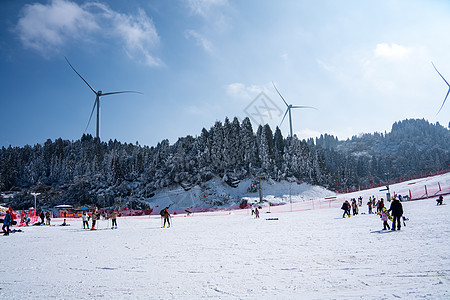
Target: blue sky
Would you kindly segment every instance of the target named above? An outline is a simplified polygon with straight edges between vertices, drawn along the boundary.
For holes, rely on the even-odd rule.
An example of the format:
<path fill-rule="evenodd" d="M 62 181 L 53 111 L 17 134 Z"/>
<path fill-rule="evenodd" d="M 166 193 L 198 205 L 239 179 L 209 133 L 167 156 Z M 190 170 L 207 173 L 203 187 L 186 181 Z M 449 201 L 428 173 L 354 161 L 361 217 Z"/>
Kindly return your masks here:
<path fill-rule="evenodd" d="M 392 123 L 407 118 L 422 118 L 448 127 L 450 116 L 449 103 L 436 115 L 448 90 L 447 86 L 432 67 L 431 60 L 445 78 L 450 79 L 450 1 L 405 1 L 255 1 L 208 0 L 138 1 L 71 1 L 67 0 L 37 1 L 0 1 L 0 43 L 1 109 L 0 146 L 19 146 L 43 143 L 49 138 L 79 139 L 84 133 L 96 96 L 70 68 L 65 60 L 65 56 L 94 89 L 105 92 L 132 90 L 144 93 L 105 96 L 101 98 L 101 138 L 152 146 L 167 138 L 172 144 L 180 137 L 200 134 L 202 128 L 209 128 L 218 120 L 251 117 L 255 131 L 259 123 L 269 123 L 273 129 L 280 124 L 286 107 L 272 86 L 272 80 L 289 104 L 311 106 L 318 110 L 298 109 L 292 113 L 294 133 L 301 138 L 315 137 L 323 133 L 332 134 L 342 139 L 363 133 L 390 131 Z M 289 123 L 287 118 L 280 127 L 285 137 L 289 134 Z M 95 115 L 86 132 L 95 135 Z"/>

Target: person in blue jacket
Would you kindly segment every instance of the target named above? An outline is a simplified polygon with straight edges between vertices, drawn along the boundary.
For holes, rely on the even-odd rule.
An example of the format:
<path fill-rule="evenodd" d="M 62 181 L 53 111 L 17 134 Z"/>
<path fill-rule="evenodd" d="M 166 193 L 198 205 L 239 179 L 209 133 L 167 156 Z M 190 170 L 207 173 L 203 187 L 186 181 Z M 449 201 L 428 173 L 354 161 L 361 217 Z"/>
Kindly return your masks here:
<path fill-rule="evenodd" d="M 3 231 L 5 236 L 9 235 L 10 229 L 9 231 L 9 227 L 11 223 L 11 215 L 9 211 L 9 209 L 6 213 L 5 217 L 3 221 L 2 231 Z M 6 227 L 6 232 L 5 230 Z"/>

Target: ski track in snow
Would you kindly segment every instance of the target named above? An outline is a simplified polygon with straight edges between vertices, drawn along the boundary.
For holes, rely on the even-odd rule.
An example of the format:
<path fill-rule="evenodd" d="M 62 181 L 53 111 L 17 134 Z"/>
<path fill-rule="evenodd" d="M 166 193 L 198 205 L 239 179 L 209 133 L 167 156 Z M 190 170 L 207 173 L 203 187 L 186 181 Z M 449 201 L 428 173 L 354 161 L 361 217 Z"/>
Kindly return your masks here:
<path fill-rule="evenodd" d="M 0 289 L 0 299 L 90 299 L 94 298 L 149 299 L 348 299 L 450 299 L 450 205 L 436 206 L 435 198 L 403 203 L 405 214 L 409 219 L 401 231 L 379 234 L 383 223 L 377 215 L 362 214 L 343 219 L 341 210 L 337 208 L 281 213 L 262 213 L 260 219 L 254 219 L 248 212 L 217 216 L 197 214 L 189 217 L 181 216 L 174 217 L 172 228 L 162 228 L 158 218 L 118 218 L 118 230 L 110 230 L 107 221 L 101 219 L 98 231 L 83 230 L 81 220 L 70 220 L 70 227 L 50 226 L 28 227 L 7 237 L 2 236 L 3 254 Z M 62 219 L 55 219 L 53 224 L 62 224 Z M 362 205 L 360 212 L 367 212 L 367 206 Z M 444 202 L 450 201 L 447 195 Z"/>

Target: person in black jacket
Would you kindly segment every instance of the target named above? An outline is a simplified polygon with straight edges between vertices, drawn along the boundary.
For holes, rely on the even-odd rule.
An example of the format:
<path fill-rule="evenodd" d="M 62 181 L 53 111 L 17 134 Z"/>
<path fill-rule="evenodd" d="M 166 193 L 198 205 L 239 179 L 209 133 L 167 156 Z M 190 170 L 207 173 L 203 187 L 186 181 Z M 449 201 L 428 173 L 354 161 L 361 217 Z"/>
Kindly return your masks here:
<path fill-rule="evenodd" d="M 393 200 L 391 203 L 390 209 L 388 211 L 389 213 L 390 211 L 393 219 L 392 228 L 392 230 L 396 230 L 396 221 L 397 223 L 397 230 L 400 230 L 401 228 L 401 221 L 400 221 L 403 214 L 403 208 L 401 202 L 397 198 L 393 198 Z"/>
<path fill-rule="evenodd" d="M 351 206 L 347 199 L 346 201 L 343 202 L 341 209 L 344 210 L 343 217 L 344 219 L 346 214 L 347 214 L 349 218 L 350 216 L 350 212 Z"/>

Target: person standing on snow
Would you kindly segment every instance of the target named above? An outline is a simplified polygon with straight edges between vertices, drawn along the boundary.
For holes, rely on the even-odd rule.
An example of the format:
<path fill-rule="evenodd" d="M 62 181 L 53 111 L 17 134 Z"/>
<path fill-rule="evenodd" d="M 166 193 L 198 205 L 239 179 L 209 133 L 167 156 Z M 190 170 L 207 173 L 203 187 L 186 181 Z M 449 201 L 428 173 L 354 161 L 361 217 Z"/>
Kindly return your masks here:
<path fill-rule="evenodd" d="M 343 204 L 342 205 L 341 209 L 344 210 L 343 216 L 341 217 L 345 218 L 346 213 L 347 214 L 349 218 L 350 216 L 350 207 L 351 207 L 349 202 L 347 201 L 349 200 L 345 200 Z"/>
<path fill-rule="evenodd" d="M 443 203 L 443 197 L 441 194 L 437 200 L 436 199 L 437 205 L 442 205 Z"/>
<path fill-rule="evenodd" d="M 160 213 L 161 216 L 164 220 L 163 229 L 166 225 L 166 221 L 168 224 L 168 229 L 170 226 L 170 219 L 169 221 L 170 215 L 168 211 L 168 207 L 164 208 Z"/>
<path fill-rule="evenodd" d="M 382 211 L 384 207 L 384 200 L 382 197 L 380 201 L 378 201 L 377 206 L 377 211 L 381 214 Z"/>
<path fill-rule="evenodd" d="M 45 215 L 46 221 L 46 225 L 50 225 L 51 217 L 50 213 L 48 210 Z"/>
<path fill-rule="evenodd" d="M 100 219 L 100 215 L 98 211 L 99 210 L 94 210 L 92 214 L 92 223 L 91 230 L 96 230 L 95 225 L 96 225 L 96 221 Z"/>
<path fill-rule="evenodd" d="M 88 216 L 86 212 L 87 211 L 83 211 L 82 216 L 83 225 L 83 229 L 87 229 L 85 228 L 89 229 Z"/>
<path fill-rule="evenodd" d="M 388 213 L 386 209 L 384 207 L 381 211 L 381 217 L 380 215 L 382 222 L 383 220 L 383 226 L 384 226 L 383 230 L 387 230 L 391 228 L 390 227 L 388 223 Z"/>
<path fill-rule="evenodd" d="M 372 214 L 372 200 L 370 199 L 367 204 L 368 206 L 368 214 Z"/>
<path fill-rule="evenodd" d="M 4 220 L 3 218 L 3 222 L 2 231 L 3 231 L 5 236 L 8 236 L 10 231 L 9 228 L 12 218 L 11 220 L 11 215 L 9 210 L 7 210 L 6 213 Z M 6 231 L 5 229 L 6 227 Z"/>
<path fill-rule="evenodd" d="M 112 225 L 111 229 L 117 229 L 117 215 L 118 215 L 115 209 L 113 209 L 112 213 L 111 211 L 110 217 L 112 221 Z"/>
<path fill-rule="evenodd" d="M 397 230 L 400 230 L 401 226 L 401 222 L 400 220 L 403 214 L 403 210 L 401 202 L 396 198 L 393 198 L 391 204 L 390 208 L 388 211 L 389 213 L 390 211 L 393 219 L 392 224 L 392 230 L 396 231 L 396 221 L 397 223 Z"/>
<path fill-rule="evenodd" d="M 258 209 L 259 208 L 255 207 L 255 213 L 256 217 L 254 218 L 259 218 L 259 214 L 260 214 Z"/>
<path fill-rule="evenodd" d="M 353 198 L 352 201 L 351 205 L 353 213 L 354 216 L 358 214 L 358 206 L 355 198 Z"/>

